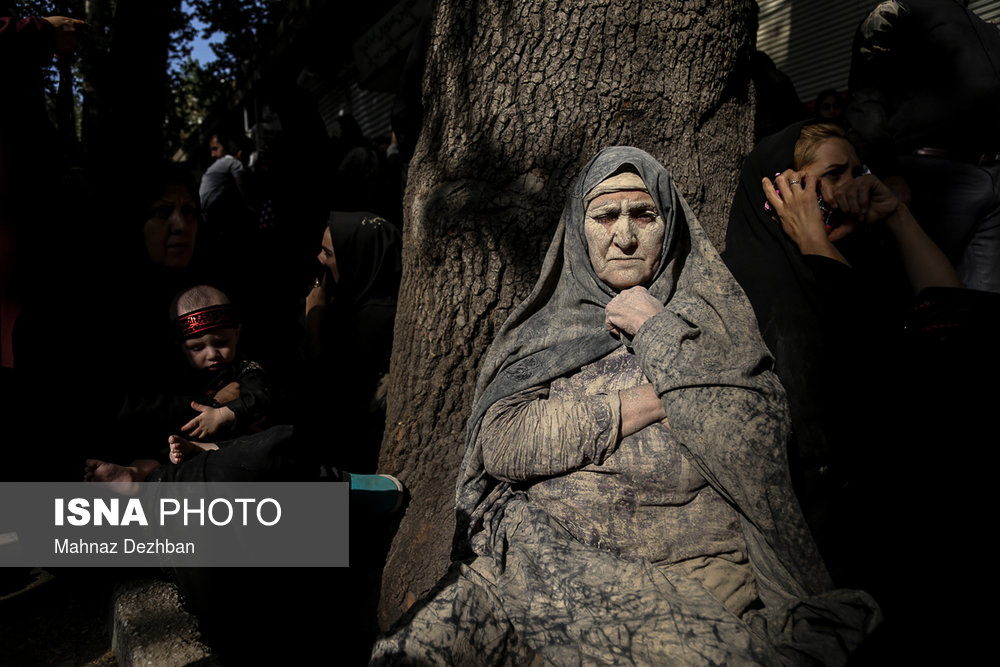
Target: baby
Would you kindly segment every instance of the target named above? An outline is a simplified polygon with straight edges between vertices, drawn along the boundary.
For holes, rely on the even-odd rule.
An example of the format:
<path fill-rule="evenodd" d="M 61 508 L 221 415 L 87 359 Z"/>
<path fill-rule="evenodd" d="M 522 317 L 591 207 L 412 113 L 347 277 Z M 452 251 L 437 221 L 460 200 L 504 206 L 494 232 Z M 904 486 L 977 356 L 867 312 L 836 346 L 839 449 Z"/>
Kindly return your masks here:
<path fill-rule="evenodd" d="M 256 430 L 263 421 L 270 404 L 270 395 L 261 366 L 255 362 L 238 358 L 236 350 L 240 334 L 240 325 L 234 308 L 224 293 L 212 286 L 201 285 L 185 289 L 175 297 L 171 306 L 171 313 L 182 354 L 192 371 L 186 396 L 194 396 L 189 405 L 198 413 L 179 428 L 189 439 L 173 435 L 169 439 L 169 458 L 172 463 L 178 463 L 202 451 L 219 449 L 217 444 L 196 441 L 211 437 L 230 438 Z M 85 481 L 102 481 L 141 480 L 160 464 L 151 459 L 137 460 L 127 467 L 92 459 L 86 462 Z"/>
<path fill-rule="evenodd" d="M 201 285 L 182 291 L 175 299 L 171 309 L 176 325 L 182 352 L 189 364 L 201 377 L 203 387 L 190 407 L 200 413 L 182 426 L 181 431 L 196 440 L 217 436 L 231 437 L 254 429 L 264 419 L 270 400 L 262 369 L 256 362 L 238 359 L 236 349 L 240 334 L 240 326 L 235 311 L 225 294 L 213 287 Z M 203 450 L 218 449 L 216 444 L 193 442 L 173 435 L 170 439 L 170 459 L 174 464 Z"/>

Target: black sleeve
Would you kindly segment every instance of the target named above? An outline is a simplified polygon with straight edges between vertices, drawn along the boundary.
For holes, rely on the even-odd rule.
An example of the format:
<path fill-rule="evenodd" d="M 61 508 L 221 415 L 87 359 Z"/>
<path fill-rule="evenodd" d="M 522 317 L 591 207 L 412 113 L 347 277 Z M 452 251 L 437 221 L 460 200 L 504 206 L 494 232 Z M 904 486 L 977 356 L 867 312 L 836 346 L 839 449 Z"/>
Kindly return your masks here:
<path fill-rule="evenodd" d="M 262 367 L 254 361 L 243 361 L 241 365 L 241 369 L 235 380 L 240 386 L 240 394 L 238 398 L 222 405 L 234 411 L 236 420 L 232 428 L 233 432 L 239 432 L 266 416 L 271 404 L 271 399 L 266 377 Z"/>

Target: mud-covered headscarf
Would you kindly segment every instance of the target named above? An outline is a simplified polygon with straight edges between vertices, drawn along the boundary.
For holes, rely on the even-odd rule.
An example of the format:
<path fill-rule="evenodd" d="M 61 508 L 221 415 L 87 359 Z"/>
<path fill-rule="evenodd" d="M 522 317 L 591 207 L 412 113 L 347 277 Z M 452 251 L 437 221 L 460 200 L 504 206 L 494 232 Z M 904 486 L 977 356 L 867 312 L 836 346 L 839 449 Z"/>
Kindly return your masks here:
<path fill-rule="evenodd" d="M 584 230 L 585 196 L 607 177 L 631 168 L 641 176 L 666 226 L 660 266 L 646 289 L 666 306 L 656 318 L 657 341 L 640 352 L 640 361 L 657 367 L 656 391 L 661 395 L 675 438 L 703 476 L 741 512 L 749 545 L 770 588 L 797 595 L 829 588 L 830 582 L 811 541 L 788 482 L 785 449 L 788 432 L 788 416 L 784 392 L 771 370 L 771 357 L 760 338 L 754 315 L 745 295 L 719 257 L 664 167 L 648 154 L 632 147 L 605 148 L 586 166 L 572 190 L 534 289 L 502 326 L 484 362 L 467 431 L 467 447 L 457 486 L 457 528 L 454 558 L 491 553 L 491 521 L 511 493 L 510 485 L 491 478 L 485 471 L 478 436 L 483 416 L 492 403 L 528 388 L 547 384 L 604 356 L 629 341 L 616 338 L 605 330 L 605 306 L 618 292 L 598 279 L 590 261 Z M 759 421 L 759 431 L 747 436 L 739 422 L 748 417 Z M 636 335 L 637 342 L 650 327 L 649 322 Z M 652 348 L 655 359 L 644 358 Z"/>
<path fill-rule="evenodd" d="M 587 195 L 610 176 L 631 170 L 642 178 L 665 224 L 664 241 L 659 264 L 648 287 L 651 294 L 666 303 L 676 288 L 677 275 L 683 268 L 691 244 L 687 221 L 694 217 L 674 186 L 667 171 L 645 152 L 627 146 L 602 150 L 585 168 L 572 190 L 544 261 L 539 279 L 529 296 L 511 315 L 501 328 L 492 345 L 479 375 L 472 421 L 476 422 L 495 401 L 529 387 L 549 382 L 605 355 L 624 343 L 609 334 L 604 328 L 605 306 L 619 292 L 598 278 L 590 260 L 584 226 Z M 707 240 L 698 227 L 698 232 L 707 245 Z"/>

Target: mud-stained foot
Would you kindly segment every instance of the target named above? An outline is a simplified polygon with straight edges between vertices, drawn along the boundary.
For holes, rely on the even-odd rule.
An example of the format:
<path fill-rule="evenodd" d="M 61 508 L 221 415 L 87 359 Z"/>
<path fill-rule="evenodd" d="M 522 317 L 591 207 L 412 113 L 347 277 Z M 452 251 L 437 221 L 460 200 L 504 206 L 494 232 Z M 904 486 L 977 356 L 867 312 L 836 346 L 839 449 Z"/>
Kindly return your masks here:
<path fill-rule="evenodd" d="M 123 466 L 116 464 L 99 460 L 90 459 L 86 461 L 84 481 L 103 482 L 119 482 L 142 481 L 138 476 L 140 473 L 136 467 Z"/>
<path fill-rule="evenodd" d="M 115 483 L 115 489 L 118 493 L 133 495 L 138 491 L 138 483 L 144 480 L 148 473 L 142 471 L 136 466 L 125 466 L 93 459 L 88 459 L 85 464 L 84 481 L 89 482 Z"/>

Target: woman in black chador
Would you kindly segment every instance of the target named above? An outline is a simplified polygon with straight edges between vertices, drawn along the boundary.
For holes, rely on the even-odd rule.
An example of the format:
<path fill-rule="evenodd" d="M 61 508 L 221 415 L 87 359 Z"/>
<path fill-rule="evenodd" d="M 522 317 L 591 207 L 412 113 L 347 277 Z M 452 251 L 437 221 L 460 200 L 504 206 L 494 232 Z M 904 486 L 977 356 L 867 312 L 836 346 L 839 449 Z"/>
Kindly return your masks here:
<path fill-rule="evenodd" d="M 964 569 L 964 555 L 949 561 L 950 545 L 963 544 L 988 520 L 977 510 L 991 505 L 992 480 L 984 477 L 995 468 L 994 427 L 989 418 L 997 406 L 997 392 L 982 388 L 982 380 L 1000 373 L 1000 348 L 995 342 L 1000 316 L 1000 298 L 995 294 L 963 288 L 946 257 L 892 192 L 863 165 L 848 133 L 835 125 L 799 122 L 761 141 L 744 162 L 730 216 L 724 259 L 752 303 L 764 341 L 775 357 L 775 371 L 787 391 L 791 417 L 790 459 L 796 491 L 828 567 L 840 585 L 860 586 L 876 595 L 887 616 L 883 635 L 893 627 L 904 633 L 896 649 L 913 646 L 924 658 L 933 645 L 925 638 L 939 635 L 951 661 L 953 646 L 940 618 L 927 616 L 925 609 L 964 607 L 968 613 L 947 622 L 964 635 L 971 634 L 969 617 L 988 618 L 966 606 L 959 588 L 917 585 L 926 575 L 923 561 L 904 550 L 916 538 L 938 546 L 935 567 L 945 572 Z M 954 474 L 950 451 L 961 451 L 976 463 Z M 961 494 L 950 487 L 960 477 Z"/>
<path fill-rule="evenodd" d="M 368 212 L 332 212 L 328 220 L 317 259 L 322 266 L 322 275 L 306 299 L 305 335 L 302 347 L 305 369 L 300 413 L 304 423 L 314 424 L 318 416 L 323 423 L 315 424 L 317 437 L 331 445 L 320 456 L 333 465 L 358 472 L 373 472 L 384 426 L 385 412 L 385 385 L 389 368 L 396 306 L 401 274 L 401 236 L 399 230 L 384 218 Z"/>

